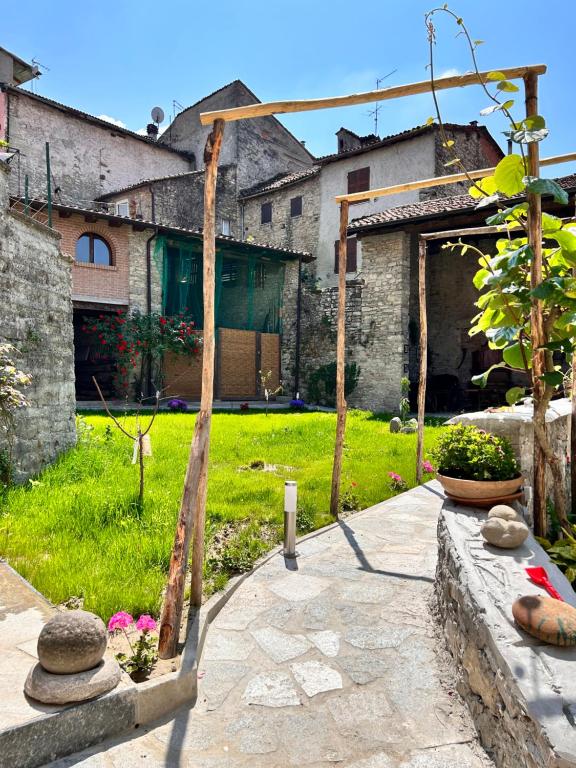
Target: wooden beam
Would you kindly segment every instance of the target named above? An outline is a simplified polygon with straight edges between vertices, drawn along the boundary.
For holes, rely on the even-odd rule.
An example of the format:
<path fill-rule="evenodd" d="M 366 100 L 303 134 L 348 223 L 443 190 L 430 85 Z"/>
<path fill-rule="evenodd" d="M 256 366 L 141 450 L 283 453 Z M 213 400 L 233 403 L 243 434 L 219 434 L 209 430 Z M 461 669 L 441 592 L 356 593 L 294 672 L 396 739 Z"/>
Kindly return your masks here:
<path fill-rule="evenodd" d="M 418 421 L 416 467 L 416 480 L 418 484 L 422 484 L 423 474 L 424 442 L 424 428 L 427 373 L 427 344 L 428 340 L 427 317 L 426 288 L 426 268 L 427 242 L 424 238 L 419 237 L 418 267 L 419 325 L 419 372 L 418 395 Z"/>
<path fill-rule="evenodd" d="M 426 241 L 454 237 L 481 236 L 481 235 L 500 234 L 504 235 L 508 230 L 512 231 L 523 228 L 519 225 L 515 223 L 509 223 L 506 225 L 496 225 L 490 226 L 488 225 L 482 226 L 440 231 L 429 233 L 424 233 L 420 234 L 420 238 Z M 571 217 L 561 219 L 563 223 L 575 223 L 576 219 Z"/>
<path fill-rule="evenodd" d="M 370 103 L 430 92 L 433 88 L 429 79 L 421 82 L 389 87 L 378 90 L 343 96 L 303 100 L 287 100 L 255 104 L 202 113 L 200 119 L 202 125 L 210 125 L 215 119 L 221 119 L 227 122 L 270 115 L 308 111 Z M 441 78 L 434 81 L 434 90 L 440 90 L 479 84 L 479 78 L 484 82 L 488 82 L 489 70 L 478 74 L 472 73 Z M 509 80 L 523 78 L 528 72 L 538 76 L 546 72 L 546 65 L 531 65 L 498 70 Z"/>
<path fill-rule="evenodd" d="M 367 191 L 336 196 L 335 200 L 338 204 L 345 200 L 349 202 L 359 202 L 371 200 L 382 197 L 425 188 L 429 188 L 451 184 L 465 182 L 471 178 L 476 179 L 485 177 L 494 173 L 495 167 L 471 170 L 467 173 L 460 173 L 403 183 Z M 540 162 L 540 166 L 545 166 L 576 161 L 576 152 L 544 158 Z"/>
<path fill-rule="evenodd" d="M 194 554 L 192 566 L 192 601 L 196 606 L 201 602 L 206 489 L 213 393 L 215 336 L 214 327 L 215 263 L 215 199 L 218 159 L 221 147 L 224 125 L 223 121 L 215 121 L 212 131 L 207 140 L 204 155 L 205 169 L 203 249 L 203 288 L 204 308 L 201 406 L 196 420 L 184 485 L 183 494 L 170 564 L 168 581 L 161 621 L 159 640 L 159 656 L 164 659 L 173 658 L 176 654 L 183 607 L 185 582 L 190 544 L 194 530 Z"/>
<path fill-rule="evenodd" d="M 345 319 L 346 297 L 347 245 L 347 234 L 349 205 L 345 200 L 340 206 L 340 233 L 338 259 L 338 303 L 337 326 L 337 364 L 336 387 L 337 426 L 332 476 L 330 510 L 332 515 L 336 520 L 339 510 L 340 488 L 343 449 L 346 419 L 345 380 Z"/>

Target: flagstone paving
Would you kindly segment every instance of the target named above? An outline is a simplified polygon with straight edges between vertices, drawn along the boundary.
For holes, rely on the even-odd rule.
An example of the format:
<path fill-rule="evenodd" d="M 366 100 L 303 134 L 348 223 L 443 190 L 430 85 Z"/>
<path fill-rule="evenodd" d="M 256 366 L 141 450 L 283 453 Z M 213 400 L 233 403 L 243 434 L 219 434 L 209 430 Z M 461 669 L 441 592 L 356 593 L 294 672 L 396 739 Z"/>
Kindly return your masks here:
<path fill-rule="evenodd" d="M 443 498 L 434 482 L 374 507 L 300 543 L 295 562 L 275 555 L 240 586 L 209 629 L 199 669 L 199 696 L 195 708 L 178 710 L 171 720 L 139 730 L 130 736 L 52 763 L 52 768 L 129 768 L 136 765 L 157 768 L 281 768 L 298 765 L 313 768 L 335 764 L 349 768 L 485 768 L 492 765 L 477 743 L 470 716 L 451 685 L 451 672 L 431 609 L 436 558 L 436 522 Z"/>

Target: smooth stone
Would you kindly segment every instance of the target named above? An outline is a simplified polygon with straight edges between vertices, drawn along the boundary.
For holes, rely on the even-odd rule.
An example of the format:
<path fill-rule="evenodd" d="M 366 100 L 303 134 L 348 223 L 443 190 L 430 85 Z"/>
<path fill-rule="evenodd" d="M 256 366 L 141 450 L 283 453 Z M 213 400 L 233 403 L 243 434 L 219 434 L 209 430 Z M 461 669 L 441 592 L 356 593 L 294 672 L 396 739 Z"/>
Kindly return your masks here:
<path fill-rule="evenodd" d="M 303 654 L 311 647 L 311 643 L 301 634 L 293 635 L 289 634 L 272 627 L 257 628 L 251 633 L 261 648 L 271 659 L 277 663 L 281 663 L 287 661 Z"/>
<path fill-rule="evenodd" d="M 58 705 L 88 700 L 108 692 L 117 686 L 121 677 L 121 670 L 117 662 L 113 660 L 102 660 L 95 668 L 73 674 L 55 674 L 48 672 L 38 663 L 30 671 L 25 683 L 24 690 L 29 697 L 46 704 L 54 704 Z"/>
<path fill-rule="evenodd" d="M 556 599 L 547 596 L 535 595 L 527 595 L 516 600 L 512 606 L 512 614 L 519 626 L 531 635 L 550 644 L 560 646 L 576 646 L 576 608 Z"/>
<path fill-rule="evenodd" d="M 389 429 L 391 433 L 399 433 L 402 427 L 402 422 L 400 418 L 398 417 L 393 417 L 390 421 L 389 425 Z"/>
<path fill-rule="evenodd" d="M 510 521 L 524 522 L 522 517 L 515 509 L 510 506 L 502 504 L 498 504 L 491 508 L 488 514 L 488 519 L 495 518 L 499 518 Z"/>
<path fill-rule="evenodd" d="M 346 642 L 361 649 L 370 650 L 399 647 L 401 643 L 410 633 L 410 629 L 399 627 L 390 627 L 382 628 L 358 626 L 352 628 L 346 633 L 345 638 Z"/>
<path fill-rule="evenodd" d="M 340 644 L 340 635 L 337 633 L 330 630 L 324 630 L 311 633 L 308 634 L 308 638 L 312 641 L 318 650 L 320 650 L 323 655 L 329 657 L 334 657 L 338 655 Z"/>
<path fill-rule="evenodd" d="M 339 672 L 325 664 L 312 660 L 304 662 L 296 662 L 290 665 L 291 670 L 294 676 L 307 695 L 310 698 L 320 693 L 332 690 L 341 689 L 343 686 L 342 677 Z"/>
<path fill-rule="evenodd" d="M 249 682 L 241 698 L 248 704 L 252 704 L 270 707 L 299 706 L 301 702 L 289 676 L 282 672 L 271 672 L 271 673 L 258 675 Z"/>
<path fill-rule="evenodd" d="M 102 660 L 107 646 L 107 632 L 103 621 L 93 613 L 81 610 L 58 612 L 45 624 L 39 635 L 37 649 L 39 662 L 46 671 L 55 674 L 72 674 L 92 669 Z"/>
<path fill-rule="evenodd" d="M 529 534 L 529 528 L 523 523 L 518 521 L 505 519 L 497 517 L 492 517 L 485 521 L 481 527 L 481 534 L 488 543 L 500 548 L 511 549 L 520 546 L 527 538 Z"/>

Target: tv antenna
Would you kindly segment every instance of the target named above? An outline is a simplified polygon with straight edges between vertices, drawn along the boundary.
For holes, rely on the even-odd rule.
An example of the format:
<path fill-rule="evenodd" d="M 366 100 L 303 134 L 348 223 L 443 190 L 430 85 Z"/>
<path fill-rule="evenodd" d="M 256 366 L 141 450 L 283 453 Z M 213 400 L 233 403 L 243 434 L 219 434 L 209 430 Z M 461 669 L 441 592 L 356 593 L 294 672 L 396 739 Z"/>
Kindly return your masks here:
<path fill-rule="evenodd" d="M 378 117 L 380 109 L 382 108 L 380 102 L 377 102 L 375 108 L 367 113 L 369 117 L 374 117 L 374 134 L 378 137 Z M 399 70 L 395 69 L 386 75 L 382 77 L 376 79 L 376 90 L 380 90 L 380 84 L 386 79 Z"/>
<path fill-rule="evenodd" d="M 178 112 L 179 112 L 185 109 L 185 108 L 178 100 L 174 99 L 172 101 L 173 112 L 172 115 L 172 122 L 175 118 L 178 110 Z"/>

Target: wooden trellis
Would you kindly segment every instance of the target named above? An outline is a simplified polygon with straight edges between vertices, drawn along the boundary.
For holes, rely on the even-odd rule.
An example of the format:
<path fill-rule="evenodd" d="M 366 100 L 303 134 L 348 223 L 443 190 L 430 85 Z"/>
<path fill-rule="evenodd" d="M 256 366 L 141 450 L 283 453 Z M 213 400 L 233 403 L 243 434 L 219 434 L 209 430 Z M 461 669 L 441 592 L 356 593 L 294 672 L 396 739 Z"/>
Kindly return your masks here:
<path fill-rule="evenodd" d="M 204 338 L 201 409 L 196 421 L 171 563 L 168 587 L 161 622 L 159 651 L 162 658 L 175 656 L 184 599 L 184 580 L 191 537 L 194 532 L 194 557 L 192 565 L 192 603 L 197 606 L 201 603 L 205 507 L 214 363 L 214 265 L 215 243 L 215 193 L 219 152 L 224 123 L 278 114 L 315 110 L 375 102 L 459 87 L 489 82 L 489 71 L 437 79 L 433 85 L 430 80 L 357 94 L 330 98 L 262 103 L 203 113 L 199 116 L 202 125 L 212 125 L 205 152 L 205 188 L 203 253 L 204 285 Z M 396 187 L 340 196 L 335 201 L 340 204 L 339 283 L 337 355 L 337 425 L 330 507 L 333 514 L 337 515 L 340 486 L 340 473 L 346 416 L 345 381 L 346 228 L 349 201 L 367 200 L 416 187 L 396 184 Z M 545 65 L 501 69 L 504 80 L 524 79 L 528 117 L 537 113 L 537 77 L 547 71 Z M 541 240 L 540 217 L 534 214 L 530 221 L 530 241 L 537 255 Z M 530 175 L 538 176 L 538 144 L 531 144 L 529 153 Z M 422 187 L 451 183 L 447 177 L 419 182 Z M 535 490 L 535 503 L 542 504 L 544 485 Z M 535 300 L 533 308 L 535 329 L 539 321 L 539 305 Z M 538 255 L 533 274 L 533 284 L 538 285 Z"/>

